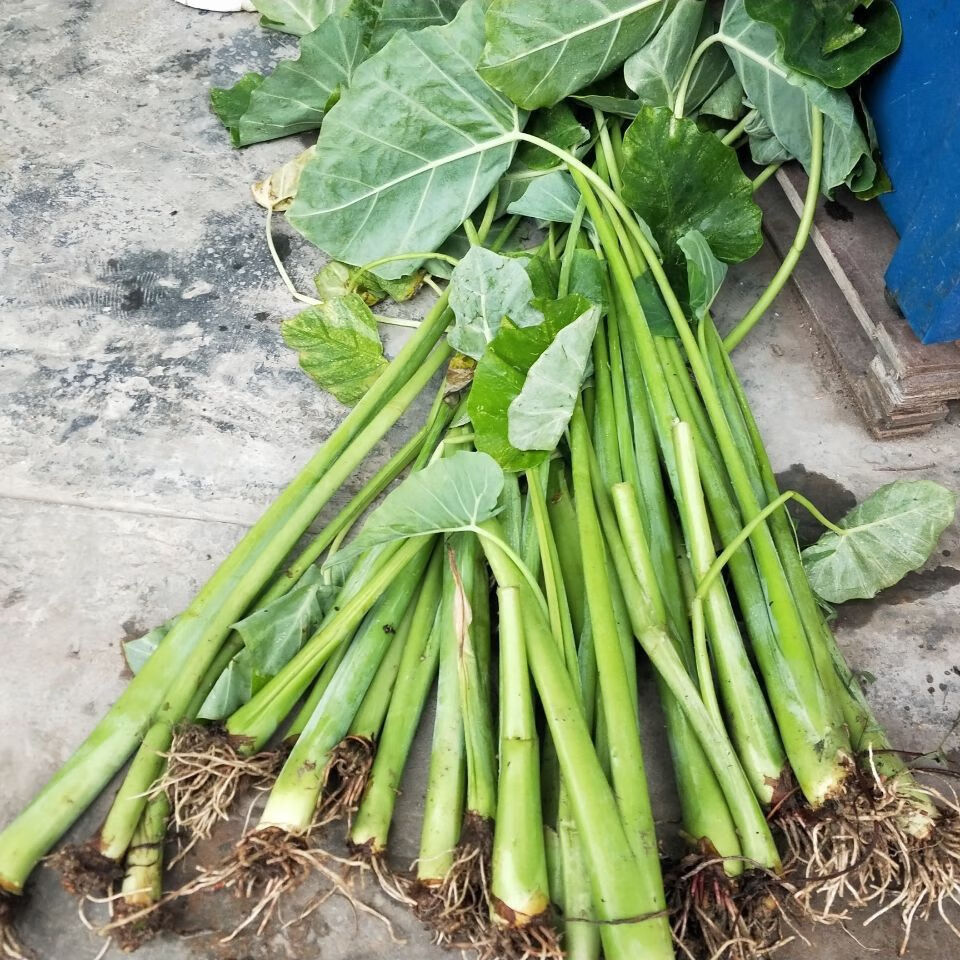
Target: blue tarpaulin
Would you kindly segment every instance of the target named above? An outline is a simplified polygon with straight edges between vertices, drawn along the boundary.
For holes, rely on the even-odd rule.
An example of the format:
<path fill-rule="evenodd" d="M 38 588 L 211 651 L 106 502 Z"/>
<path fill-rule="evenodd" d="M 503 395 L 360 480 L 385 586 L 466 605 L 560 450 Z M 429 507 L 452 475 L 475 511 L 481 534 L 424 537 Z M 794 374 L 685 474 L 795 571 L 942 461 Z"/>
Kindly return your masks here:
<path fill-rule="evenodd" d="M 868 101 L 877 125 L 885 165 L 894 184 L 894 192 L 883 197 L 882 204 L 902 239 L 886 276 L 887 286 L 922 342 L 931 343 L 960 339 L 960 90 L 960 0 L 898 0 L 904 33 L 902 49 L 888 62 L 877 69 L 869 84 Z"/>

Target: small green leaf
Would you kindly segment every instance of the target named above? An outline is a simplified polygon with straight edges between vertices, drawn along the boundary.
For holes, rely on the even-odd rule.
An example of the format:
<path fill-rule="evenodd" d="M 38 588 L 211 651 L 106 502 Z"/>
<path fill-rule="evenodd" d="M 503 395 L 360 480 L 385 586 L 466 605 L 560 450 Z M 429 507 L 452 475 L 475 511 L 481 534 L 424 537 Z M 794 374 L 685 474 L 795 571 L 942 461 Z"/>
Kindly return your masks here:
<path fill-rule="evenodd" d="M 281 211 L 288 209 L 296 195 L 302 170 L 313 155 L 316 148 L 312 146 L 281 166 L 265 179 L 256 183 L 251 187 L 255 201 L 265 208 Z"/>
<path fill-rule="evenodd" d="M 803 561 L 811 586 L 818 595 L 832 604 L 856 598 L 871 598 L 925 563 L 933 551 L 943 531 L 954 521 L 957 498 L 953 492 L 933 482 L 898 480 L 879 489 L 845 516 L 838 525 L 848 531 L 843 537 L 829 530 L 817 543 L 803 550 Z"/>
<path fill-rule="evenodd" d="M 543 461 L 552 451 L 523 451 L 516 448 L 509 440 L 509 409 L 512 402 L 522 391 L 529 372 L 537 360 L 551 345 L 562 330 L 596 308 L 581 296 L 571 295 L 555 301 L 535 301 L 535 305 L 543 312 L 544 318 L 540 325 L 521 328 L 505 320 L 478 364 L 468 402 L 468 411 L 475 430 L 475 444 L 479 450 L 489 454 L 506 470 L 515 471 L 526 469 Z"/>
<path fill-rule="evenodd" d="M 231 127 L 231 135 L 235 146 L 243 146 L 320 128 L 325 112 L 340 89 L 349 85 L 355 67 L 366 58 L 367 51 L 361 41 L 362 27 L 356 19 L 344 17 L 329 17 L 315 29 L 301 38 L 299 56 L 295 59 L 281 61 L 274 70 L 251 90 L 246 108 Z"/>
<path fill-rule="evenodd" d="M 636 276 L 634 283 L 648 326 L 653 334 L 658 336 L 677 337 L 678 333 L 672 318 L 656 283 L 649 272 Z"/>
<path fill-rule="evenodd" d="M 298 194 L 287 219 L 303 235 L 334 258 L 358 266 L 398 252 L 435 250 L 473 211 L 490 192 L 511 163 L 522 121 L 515 106 L 488 86 L 474 69 L 484 42 L 482 0 L 466 0 L 453 23 L 412 33 L 400 31 L 378 52 L 357 67 L 350 85 L 324 119 L 315 156 L 303 172 Z M 378 268 L 378 275 L 389 279 L 404 276 L 421 265 L 416 261 L 400 261 Z"/>
<path fill-rule="evenodd" d="M 313 31 L 329 16 L 346 14 L 353 5 L 354 0 L 253 0 L 254 5 L 261 16 L 261 24 L 265 27 L 298 36 L 303 36 Z"/>
<path fill-rule="evenodd" d="M 309 376 L 343 403 L 352 404 L 361 398 L 387 364 L 374 317 L 367 305 L 357 293 L 351 293 L 308 308 L 282 323 L 281 331 L 286 344 L 299 352 L 300 365 Z"/>
<path fill-rule="evenodd" d="M 599 307 L 601 316 L 605 315 L 609 307 L 607 291 L 606 264 L 594 251 L 583 248 L 578 248 L 573 252 L 570 272 L 568 293 L 578 294 Z"/>
<path fill-rule="evenodd" d="M 504 316 L 509 316 L 516 325 L 521 327 L 539 324 L 543 318 L 539 310 L 531 305 L 534 295 L 531 280 L 521 260 L 500 255 L 482 247 L 474 246 L 454 269 L 451 279 L 450 304 L 457 320 L 448 334 L 449 343 L 458 351 L 479 360 L 483 355 L 487 345 L 496 335 Z"/>
<path fill-rule="evenodd" d="M 712 133 L 701 131 L 693 120 L 674 118 L 669 108 L 645 107 L 628 129 L 624 138 L 623 197 L 645 220 L 659 244 L 668 276 L 682 291 L 686 281 L 684 259 L 676 241 L 691 230 L 698 230 L 709 244 L 715 256 L 726 262 L 737 262 L 752 256 L 762 244 L 760 228 L 761 210 L 753 201 L 752 183 L 742 172 L 736 154 Z"/>
<path fill-rule="evenodd" d="M 521 197 L 532 181 L 558 168 L 562 162 L 555 154 L 536 144 L 523 142 L 518 147 L 511 165 L 501 179 L 498 204 L 500 212 L 506 211 L 511 203 Z M 567 103 L 560 103 L 553 107 L 537 111 L 531 117 L 526 128 L 527 132 L 568 152 L 577 155 L 580 148 L 590 140 L 589 131 L 579 122 Z"/>
<path fill-rule="evenodd" d="M 809 0 L 799 3 L 788 0 L 747 0 L 746 7 L 751 17 L 771 25 L 776 29 L 783 61 L 794 69 L 818 79 L 831 87 L 841 89 L 849 86 L 878 62 L 895 52 L 900 44 L 902 31 L 899 15 L 892 0 Z"/>
<path fill-rule="evenodd" d="M 160 643 L 176 622 L 177 617 L 173 617 L 139 637 L 124 641 L 122 645 L 123 654 L 130 670 L 135 675 L 140 671 Z"/>
<path fill-rule="evenodd" d="M 380 506 L 371 513 L 357 537 L 327 562 L 332 565 L 342 564 L 360 555 L 376 545 L 410 537 L 469 529 L 495 516 L 504 481 L 503 472 L 492 458 L 483 453 L 460 452 L 438 459 L 423 469 L 411 474 L 384 499 Z"/>
<path fill-rule="evenodd" d="M 743 100 L 744 96 L 743 86 L 738 76 L 734 73 L 721 83 L 703 102 L 700 106 L 700 113 L 731 121 L 735 120 L 742 115 L 744 108 Z"/>
<path fill-rule="evenodd" d="M 640 100 L 649 105 L 674 107 L 676 92 L 696 42 L 706 7 L 705 0 L 680 0 L 652 39 L 625 61 L 624 77 L 628 87 L 636 93 Z"/>
<path fill-rule="evenodd" d="M 545 6 L 542 0 L 494 0 L 487 12 L 486 30 L 487 42 L 480 67 L 481 74 L 492 86 L 508 95 L 517 104 L 526 109 L 552 105 L 612 71 L 632 53 L 641 47 L 657 28 L 668 7 L 663 0 L 570 0 Z"/>
<path fill-rule="evenodd" d="M 558 289 L 560 265 L 558 260 L 552 259 L 545 253 L 526 258 L 525 268 L 530 279 L 535 299 L 551 300 L 556 299 Z"/>
<path fill-rule="evenodd" d="M 383 0 L 379 16 L 371 42 L 371 48 L 377 50 L 386 44 L 396 32 L 403 30 L 414 32 L 430 26 L 440 26 L 453 21 L 464 0 Z"/>
<path fill-rule="evenodd" d="M 687 261 L 687 272 L 689 303 L 694 316 L 699 320 L 703 320 L 711 306 L 726 276 L 727 266 L 716 258 L 706 240 L 698 230 L 690 230 L 677 241 Z"/>
<path fill-rule="evenodd" d="M 624 97 L 600 94 L 585 94 L 573 97 L 573 99 L 603 113 L 633 119 L 644 105 L 643 101 L 636 98 Z"/>
<path fill-rule="evenodd" d="M 224 720 L 240 707 L 251 699 L 255 692 L 255 675 L 249 652 L 245 649 L 234 656 L 219 677 L 198 712 L 198 719 L 212 721 Z"/>
<path fill-rule="evenodd" d="M 591 355 L 591 349 L 600 316 L 600 307 L 591 305 L 589 309 L 559 331 L 553 341 L 534 362 L 528 372 L 521 391 L 512 401 L 508 409 L 508 440 L 518 450 L 552 452 L 560 441 L 571 417 Z"/>
<path fill-rule="evenodd" d="M 264 80 L 263 74 L 255 73 L 247 73 L 230 88 L 212 88 L 210 92 L 211 105 L 215 114 L 230 134 L 233 145 L 239 147 L 239 122 L 248 108 L 252 94 Z"/>
<path fill-rule="evenodd" d="M 532 181 L 520 198 L 512 202 L 507 209 L 509 213 L 523 215 L 542 222 L 572 222 L 580 198 L 580 194 L 570 174 L 564 170 L 557 170 Z"/>

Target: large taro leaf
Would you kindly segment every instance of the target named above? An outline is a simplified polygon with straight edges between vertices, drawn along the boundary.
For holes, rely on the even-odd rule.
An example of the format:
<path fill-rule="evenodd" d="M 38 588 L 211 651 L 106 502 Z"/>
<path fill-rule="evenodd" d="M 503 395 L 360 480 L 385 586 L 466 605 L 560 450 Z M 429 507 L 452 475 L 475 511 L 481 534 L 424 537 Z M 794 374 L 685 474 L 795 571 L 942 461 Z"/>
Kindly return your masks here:
<path fill-rule="evenodd" d="M 837 603 L 856 598 L 871 598 L 881 590 L 896 583 L 909 572 L 922 566 L 935 548 L 941 534 L 954 519 L 957 498 L 953 492 L 933 482 L 898 480 L 879 489 L 845 516 L 838 525 L 848 531 L 842 536 L 829 531 L 816 543 L 803 551 L 803 562 L 811 585 L 816 593 L 828 602 Z"/>
<path fill-rule="evenodd" d="M 301 39 L 298 59 L 280 61 L 272 74 L 264 78 L 251 92 L 246 108 L 235 122 L 228 125 L 233 143 L 239 147 L 319 128 L 328 105 L 339 90 L 349 84 L 355 67 L 368 55 L 361 39 L 362 27 L 353 17 L 330 17 Z"/>
<path fill-rule="evenodd" d="M 530 277 L 522 260 L 502 256 L 483 247 L 474 246 L 452 272 L 449 303 L 457 320 L 447 336 L 455 350 L 478 360 L 482 357 L 487 345 L 496 335 L 504 316 L 509 316 L 517 326 L 529 326 L 539 324 L 544 317 L 531 303 L 534 293 Z"/>
<path fill-rule="evenodd" d="M 403 30 L 414 32 L 427 27 L 442 25 L 453 21 L 464 0 L 383 0 L 378 20 L 371 41 L 371 48 L 376 50 L 385 45 L 396 32 Z"/>
<path fill-rule="evenodd" d="M 524 388 L 528 374 L 535 363 L 554 342 L 561 331 L 585 315 L 598 313 L 597 308 L 581 296 L 571 295 L 551 302 L 537 301 L 536 305 L 543 311 L 544 319 L 538 326 L 519 328 L 508 320 L 503 322 L 497 335 L 489 345 L 476 370 L 467 409 L 474 427 L 476 448 L 489 454 L 507 471 L 518 471 L 535 466 L 549 456 L 553 448 L 533 451 L 518 450 L 509 440 L 509 407 Z"/>
<path fill-rule="evenodd" d="M 520 129 L 521 118 L 515 106 L 485 83 L 473 67 L 483 50 L 483 0 L 467 0 L 452 23 L 411 33 L 401 31 L 355 71 L 351 85 L 325 118 L 314 158 L 302 174 L 299 192 L 287 218 L 306 238 L 337 259 L 357 265 L 402 252 L 434 251 L 487 195 L 510 164 Z M 393 279 L 410 273 L 422 260 L 399 261 L 377 268 L 378 275 Z"/>
<path fill-rule="evenodd" d="M 727 266 L 715 257 L 707 241 L 699 231 L 694 229 L 689 231 L 677 241 L 686 259 L 688 298 L 692 313 L 697 319 L 702 321 L 713 302 L 726 276 Z"/>
<path fill-rule="evenodd" d="M 624 135 L 623 194 L 628 203 L 645 221 L 659 244 L 668 276 L 681 290 L 685 288 L 686 271 L 683 253 L 676 242 L 692 229 L 700 232 L 717 258 L 727 263 L 742 261 L 757 251 L 762 243 L 760 228 L 761 211 L 752 198 L 752 182 L 743 174 L 734 151 L 721 143 L 714 134 L 700 130 L 693 120 L 674 117 L 667 107 L 645 107 Z"/>
<path fill-rule="evenodd" d="M 534 362 L 528 372 L 521 390 L 508 407 L 508 440 L 517 450 L 550 452 L 555 449 L 567 427 L 579 394 L 591 355 L 591 350 L 601 311 L 600 306 L 592 305 L 587 310 L 557 333 L 553 341 Z"/>
<path fill-rule="evenodd" d="M 853 83 L 879 61 L 895 52 L 899 46 L 902 32 L 899 15 L 892 0 L 806 0 L 800 3 L 789 0 L 746 0 L 746 8 L 751 17 L 771 25 L 776 29 L 784 62 L 794 69 L 819 79 L 831 87 L 843 89 Z"/>
<path fill-rule="evenodd" d="M 541 0 L 493 0 L 487 13 L 487 42 L 479 70 L 487 81 L 525 109 L 551 105 L 609 73 L 645 43 L 659 25 L 669 6 L 666 0 L 565 0 L 547 5 Z"/>
<path fill-rule="evenodd" d="M 288 346 L 298 351 L 300 364 L 304 371 L 322 387 L 343 403 L 352 404 L 360 399 L 387 364 L 373 313 L 358 293 L 349 293 L 308 308 L 281 323 L 281 332 Z"/>
<path fill-rule="evenodd" d="M 869 189 L 876 178 L 877 171 L 866 139 L 859 125 L 849 95 L 830 89 L 821 82 L 790 69 L 779 54 L 776 31 L 769 25 L 752 19 L 745 8 L 744 0 L 726 0 L 718 35 L 726 47 L 748 98 L 769 126 L 774 137 L 809 170 L 812 156 L 812 107 L 817 106 L 824 115 L 824 154 L 822 186 L 827 193 L 845 182 L 855 190 Z"/>
<path fill-rule="evenodd" d="M 333 565 L 340 565 L 360 555 L 376 545 L 415 536 L 471 529 L 495 515 L 504 480 L 503 472 L 492 458 L 483 453 L 461 452 L 434 461 L 422 470 L 411 474 L 383 500 L 367 519 L 357 537 L 327 562 Z"/>
<path fill-rule="evenodd" d="M 624 62 L 624 77 L 627 84 L 645 104 L 674 107 L 675 94 L 697 39 L 706 7 L 705 0 L 679 0 L 654 37 Z"/>

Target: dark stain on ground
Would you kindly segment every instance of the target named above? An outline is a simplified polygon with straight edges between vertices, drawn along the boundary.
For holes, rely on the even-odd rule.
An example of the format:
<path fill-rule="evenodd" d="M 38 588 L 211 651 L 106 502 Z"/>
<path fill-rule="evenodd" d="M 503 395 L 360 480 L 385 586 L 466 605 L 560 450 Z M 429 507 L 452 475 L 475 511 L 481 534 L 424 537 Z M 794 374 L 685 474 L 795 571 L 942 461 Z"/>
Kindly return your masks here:
<path fill-rule="evenodd" d="M 931 569 L 908 573 L 899 583 L 883 591 L 872 600 L 854 600 L 846 602 L 838 608 L 837 623 L 839 627 L 857 628 L 866 625 L 880 606 L 906 604 L 936 595 L 960 584 L 960 569 L 950 566 L 942 565 Z"/>
<path fill-rule="evenodd" d="M 123 634 L 120 639 L 120 650 L 122 662 L 121 678 L 127 680 L 132 678 L 133 674 L 130 668 L 124 653 L 124 647 L 127 643 L 140 638 L 149 633 L 149 628 L 143 626 L 141 622 L 135 619 L 129 619 L 121 624 Z"/>
<path fill-rule="evenodd" d="M 185 74 L 195 72 L 197 76 L 204 77 L 209 75 L 209 63 L 211 47 L 204 47 L 197 50 L 181 52 L 169 58 L 156 68 L 156 72 L 171 72 Z"/>
<path fill-rule="evenodd" d="M 98 416 L 91 414 L 86 414 L 74 418 L 68 426 L 61 437 L 59 443 L 63 443 L 72 435 L 78 431 L 92 425 L 98 420 Z"/>
<path fill-rule="evenodd" d="M 824 205 L 824 210 L 827 215 L 836 221 L 848 222 L 854 220 L 854 214 L 848 207 L 836 200 L 827 200 Z"/>
<path fill-rule="evenodd" d="M 857 504 L 855 494 L 835 480 L 821 473 L 808 470 L 803 464 L 794 463 L 787 469 L 777 474 L 776 479 L 781 491 L 793 490 L 805 496 L 829 519 L 836 522 Z M 823 527 L 798 503 L 789 503 L 788 509 L 795 523 L 799 542 L 804 547 L 816 541 L 823 534 Z"/>
<path fill-rule="evenodd" d="M 5 609 L 12 607 L 25 598 L 25 593 L 22 588 L 18 588 L 13 589 L 4 597 L 0 606 Z"/>

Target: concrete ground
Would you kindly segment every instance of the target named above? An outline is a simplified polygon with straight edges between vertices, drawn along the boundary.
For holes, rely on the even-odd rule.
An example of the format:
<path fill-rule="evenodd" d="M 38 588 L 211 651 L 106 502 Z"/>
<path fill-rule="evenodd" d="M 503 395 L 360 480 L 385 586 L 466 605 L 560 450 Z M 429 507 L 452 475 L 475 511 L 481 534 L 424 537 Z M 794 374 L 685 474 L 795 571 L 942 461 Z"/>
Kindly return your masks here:
<path fill-rule="evenodd" d="M 0 151 L 2 302 L 0 337 L 0 616 L 4 652 L 0 678 L 0 824 L 25 804 L 120 693 L 127 678 L 119 644 L 178 611 L 344 412 L 305 378 L 279 337 L 278 321 L 296 309 L 273 269 L 262 238 L 263 216 L 249 198 L 248 184 L 291 156 L 300 144 L 284 141 L 235 152 L 207 106 L 207 91 L 292 51 L 291 39 L 260 30 L 253 15 L 210 15 L 164 0 L 142 4 L 8 0 L 4 3 Z M 960 489 L 960 425 L 955 415 L 924 438 L 878 444 L 865 432 L 791 291 L 736 357 L 783 485 L 802 489 L 833 515 L 897 476 L 928 477 Z M 960 707 L 960 542 L 954 525 L 927 567 L 873 602 L 850 603 L 840 613 L 837 632 L 853 666 L 875 676 L 870 696 L 897 745 L 908 750 L 956 749 L 951 727 Z M 220 944 L 214 932 L 237 923 L 243 908 L 222 898 L 195 905 L 181 921 L 191 936 L 156 942 L 141 953 L 148 960 L 304 958 L 440 957 L 417 926 L 370 890 L 368 897 L 391 915 L 407 947 L 394 943 L 381 924 L 334 901 L 304 924 Z M 39 958 L 95 958 L 103 942 L 79 924 L 74 906 L 49 870 L 39 870 L 20 927 L 22 938 Z M 896 923 L 817 934 L 817 948 L 824 958 L 894 957 Z M 415 856 L 426 756 L 419 744 L 404 789 L 394 837 L 399 862 Z M 774 266 L 762 257 L 733 274 L 718 310 L 721 319 L 738 316 Z M 665 835 L 676 827 L 676 809 L 663 742 L 650 735 L 651 778 Z M 942 925 L 928 924 L 915 930 L 912 955 L 934 960 L 960 951 Z M 320 257 L 281 226 L 280 248 L 304 288 Z M 373 457 L 369 473 L 412 428 L 411 417 Z M 75 828 L 74 839 L 90 834 L 105 809 L 102 803 Z M 789 960 L 806 953 L 793 945 L 779 954 Z"/>

